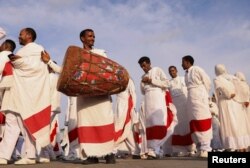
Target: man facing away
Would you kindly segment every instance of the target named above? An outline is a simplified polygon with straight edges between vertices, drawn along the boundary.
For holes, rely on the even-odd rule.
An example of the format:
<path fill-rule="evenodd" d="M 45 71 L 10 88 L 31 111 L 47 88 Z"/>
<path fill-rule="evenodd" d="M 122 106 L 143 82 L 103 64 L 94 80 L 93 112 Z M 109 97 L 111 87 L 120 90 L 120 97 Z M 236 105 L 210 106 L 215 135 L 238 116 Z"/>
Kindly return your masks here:
<path fill-rule="evenodd" d="M 98 157 L 104 156 L 107 164 L 112 164 L 116 163 L 114 154 L 112 152 L 114 148 L 114 136 L 115 132 L 114 123 L 114 113 L 113 115 L 111 96 L 106 95 L 104 96 L 87 97 L 79 96 L 77 98 L 78 124 L 78 136 L 79 142 L 83 157 L 87 157 L 87 159 L 83 161 L 83 164 L 95 164 L 99 162 Z M 80 34 L 80 39 L 83 44 L 83 49 L 93 53 L 95 53 L 104 57 L 108 57 L 107 56 L 104 50 L 94 48 L 95 36 L 95 32 L 91 29 L 84 29 Z M 52 62 L 48 54 L 44 54 L 42 57 L 43 61 L 48 63 L 49 66 L 57 72 L 61 73 L 61 68 Z"/>
<path fill-rule="evenodd" d="M 211 115 L 209 108 L 209 93 L 211 82 L 209 77 L 202 68 L 193 65 L 194 61 L 193 57 L 189 55 L 182 57 L 182 66 L 184 70 L 186 70 L 185 78 L 185 82 L 188 90 L 187 105 L 188 116 L 190 128 L 192 139 L 196 145 L 197 149 L 197 157 L 208 157 L 208 151 L 211 151 L 210 143 L 212 138 Z"/>

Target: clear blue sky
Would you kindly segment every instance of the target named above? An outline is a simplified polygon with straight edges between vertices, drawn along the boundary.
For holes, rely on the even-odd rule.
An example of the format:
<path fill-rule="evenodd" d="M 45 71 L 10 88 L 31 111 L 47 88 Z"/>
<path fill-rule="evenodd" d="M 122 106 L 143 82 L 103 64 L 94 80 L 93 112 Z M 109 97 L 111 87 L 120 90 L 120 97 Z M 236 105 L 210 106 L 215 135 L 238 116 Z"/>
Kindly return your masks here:
<path fill-rule="evenodd" d="M 79 38 L 79 32 L 86 28 L 90 28 L 94 29 L 96 36 L 96 40 L 95 47 L 105 49 L 110 58 L 118 62 L 126 68 L 134 80 L 137 88 L 138 102 L 140 102 L 140 95 L 139 86 L 140 78 L 143 73 L 137 62 L 140 57 L 146 55 L 150 57 L 152 61 L 152 65 L 161 67 L 168 74 L 168 68 L 171 64 L 177 66 L 180 75 L 184 75 L 181 65 L 181 57 L 188 54 L 195 58 L 195 64 L 203 68 L 213 80 L 214 76 L 214 66 L 218 63 L 222 63 L 226 65 L 228 72 L 233 74 L 238 71 L 244 72 L 249 82 L 250 78 L 250 72 L 249 68 L 250 56 L 250 0 L 45 0 L 41 1 L 29 0 L 0 0 L 0 27 L 3 27 L 7 32 L 7 38 L 11 38 L 18 43 L 18 35 L 20 30 L 25 27 L 32 27 L 37 31 L 38 37 L 36 42 L 44 46 L 51 55 L 54 60 L 61 64 L 66 50 L 69 45 L 74 45 L 81 46 Z M 64 99 L 62 104 L 67 103 Z"/>

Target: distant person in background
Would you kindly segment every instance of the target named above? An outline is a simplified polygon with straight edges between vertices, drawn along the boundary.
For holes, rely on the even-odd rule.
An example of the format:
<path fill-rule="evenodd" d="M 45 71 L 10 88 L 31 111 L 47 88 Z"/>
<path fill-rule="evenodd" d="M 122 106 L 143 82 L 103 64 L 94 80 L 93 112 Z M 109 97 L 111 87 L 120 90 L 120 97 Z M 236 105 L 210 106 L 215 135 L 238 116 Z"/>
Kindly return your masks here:
<path fill-rule="evenodd" d="M 227 73 L 226 67 L 222 64 L 217 64 L 215 67 L 215 72 L 216 76 L 214 80 L 215 93 L 216 99 L 218 103 L 219 112 L 220 130 L 221 137 L 223 148 L 227 151 L 233 151 L 247 148 L 249 145 L 249 138 L 247 124 L 248 120 L 247 119 L 246 113 L 242 112 L 242 105 L 237 102 L 235 98 L 236 96 L 236 88 L 235 83 L 239 79 L 232 75 Z"/>
<path fill-rule="evenodd" d="M 250 138 L 250 113 L 250 107 L 249 103 L 250 99 L 250 91 L 249 86 L 246 79 L 245 75 L 241 72 L 237 72 L 236 71 L 235 76 L 239 79 L 237 83 L 235 83 L 236 89 L 236 95 L 234 99 L 235 100 L 239 103 L 242 108 L 240 108 L 240 109 L 244 116 L 245 116 L 246 113 L 247 119 L 246 123 L 248 134 L 247 136 Z M 248 150 L 245 148 L 238 151 L 245 152 Z M 249 147 L 250 145 L 250 141 L 248 145 Z"/>
<path fill-rule="evenodd" d="M 209 107 L 212 117 L 212 125 L 213 133 L 213 137 L 211 141 L 211 145 L 212 151 L 216 152 L 218 151 L 222 151 L 223 149 L 221 141 L 220 130 L 220 123 L 218 118 L 219 114 L 219 110 L 217 105 L 216 103 L 216 99 L 214 93 L 213 95 L 209 100 Z"/>
<path fill-rule="evenodd" d="M 211 119 L 212 117 L 209 108 L 209 91 L 211 86 L 211 82 L 209 77 L 203 69 L 197 66 L 194 66 L 194 60 L 192 56 L 188 55 L 182 58 L 182 68 L 186 71 L 185 78 L 185 82 L 188 90 L 187 105 L 187 111 L 191 134 L 193 142 L 196 144 L 197 152 L 196 156 L 208 158 L 208 152 L 211 151 L 210 143 L 212 138 L 212 123 Z"/>
<path fill-rule="evenodd" d="M 169 82 L 170 84 L 168 88 L 170 92 L 173 102 L 177 110 L 177 116 L 178 122 L 174 130 L 174 132 L 172 136 L 172 145 L 173 155 L 176 156 L 189 156 L 190 153 L 194 153 L 193 141 L 189 133 L 190 133 L 189 123 L 187 111 L 187 88 L 185 82 L 185 78 L 181 76 L 178 76 L 178 72 L 176 67 L 175 66 L 171 66 L 169 68 L 168 67 L 169 73 L 172 78 Z"/>

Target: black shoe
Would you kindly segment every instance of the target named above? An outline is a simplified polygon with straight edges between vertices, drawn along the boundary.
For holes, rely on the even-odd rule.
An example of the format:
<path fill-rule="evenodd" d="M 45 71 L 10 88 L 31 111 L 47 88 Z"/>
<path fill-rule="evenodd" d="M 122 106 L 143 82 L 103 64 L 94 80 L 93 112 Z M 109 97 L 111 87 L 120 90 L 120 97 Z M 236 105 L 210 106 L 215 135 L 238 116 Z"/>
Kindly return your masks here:
<path fill-rule="evenodd" d="M 158 158 L 150 155 L 149 155 L 148 154 L 147 160 L 156 160 Z"/>
<path fill-rule="evenodd" d="M 142 158 L 138 155 L 132 155 L 132 159 L 140 159 Z"/>
<path fill-rule="evenodd" d="M 115 164 L 116 163 L 115 156 L 114 154 L 110 154 L 108 155 L 107 155 L 103 158 L 106 160 L 106 164 Z"/>
<path fill-rule="evenodd" d="M 86 165 L 89 164 L 95 164 L 99 163 L 99 161 L 97 157 L 86 157 L 88 158 L 81 163 Z"/>

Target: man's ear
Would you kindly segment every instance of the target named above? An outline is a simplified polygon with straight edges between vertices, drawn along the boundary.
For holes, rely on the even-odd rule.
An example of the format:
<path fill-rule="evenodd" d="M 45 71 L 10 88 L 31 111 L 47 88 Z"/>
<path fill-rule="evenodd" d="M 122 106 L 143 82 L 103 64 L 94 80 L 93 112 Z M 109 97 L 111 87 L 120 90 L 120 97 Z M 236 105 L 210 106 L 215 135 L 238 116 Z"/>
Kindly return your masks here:
<path fill-rule="evenodd" d="M 80 37 L 81 42 L 85 43 L 84 42 L 84 37 Z"/>

